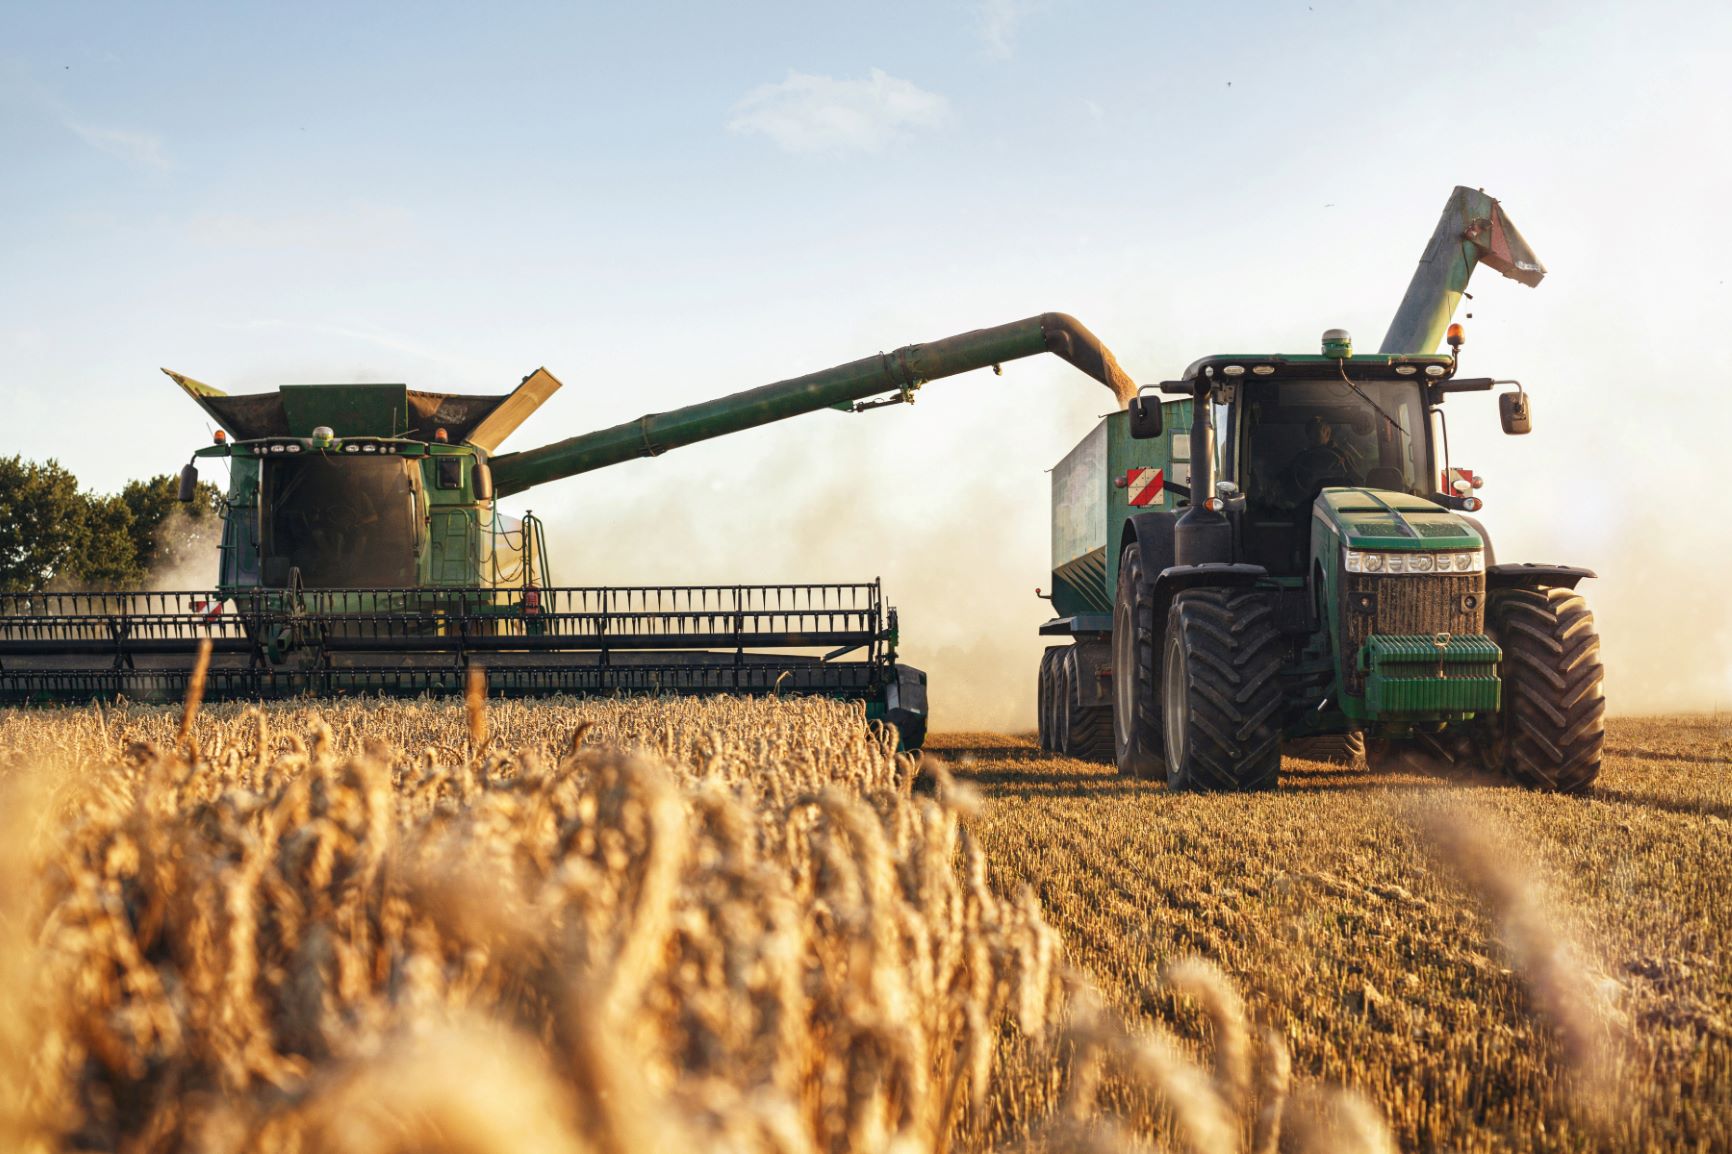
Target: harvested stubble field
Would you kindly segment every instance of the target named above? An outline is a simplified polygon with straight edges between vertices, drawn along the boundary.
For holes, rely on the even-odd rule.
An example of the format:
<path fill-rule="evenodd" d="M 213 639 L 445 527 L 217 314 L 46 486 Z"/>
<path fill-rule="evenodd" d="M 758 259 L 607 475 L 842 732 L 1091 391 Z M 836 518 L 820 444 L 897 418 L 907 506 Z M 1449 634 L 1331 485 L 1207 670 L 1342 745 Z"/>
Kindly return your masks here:
<path fill-rule="evenodd" d="M 1428 767 L 1383 776 L 1289 759 L 1276 795 L 1181 795 L 1115 777 L 1110 767 L 1042 755 L 1030 740 L 983 734 L 946 734 L 928 743 L 989 799 L 974 827 L 999 888 L 1031 883 L 1073 962 L 1127 1015 L 1192 1030 L 1194 1013 L 1159 992 L 1158 968 L 1175 955 L 1210 957 L 1242 988 L 1253 1016 L 1288 1039 L 1296 1077 L 1352 1085 L 1384 1112 L 1403 1150 L 1732 1150 L 1732 718 L 1612 719 L 1600 788 L 1590 799 L 1543 795 Z M 1135 1094 L 1107 1087 L 1113 1109 L 1137 1119 L 1146 1109 Z M 1039 1085 L 1040 1070 L 1008 1073 Z"/>
<path fill-rule="evenodd" d="M 1383 1114 L 1403 1149 L 1725 1148 L 1732 1139 L 1732 981 L 1720 966 L 1728 861 L 1727 727 L 1704 719 L 1614 724 L 1606 788 L 1595 801 L 1546 798 L 1440 776 L 1374 777 L 1316 765 L 1291 766 L 1287 793 L 1251 798 L 1173 796 L 1004 737 L 953 734 L 930 745 L 964 780 L 916 794 L 914 764 L 865 730 L 853 708 L 820 702 L 380 703 L 202 711 L 188 730 L 174 709 L 0 713 L 0 1149 L 554 1151 L 1125 1150 L 1139 1141 L 1201 1151 L 1388 1149 Z"/>

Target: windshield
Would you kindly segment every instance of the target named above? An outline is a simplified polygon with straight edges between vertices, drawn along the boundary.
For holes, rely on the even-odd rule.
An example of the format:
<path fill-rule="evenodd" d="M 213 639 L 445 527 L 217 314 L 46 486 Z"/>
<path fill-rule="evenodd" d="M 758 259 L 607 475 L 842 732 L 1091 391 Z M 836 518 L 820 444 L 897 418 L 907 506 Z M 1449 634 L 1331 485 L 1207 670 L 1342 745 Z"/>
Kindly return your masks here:
<path fill-rule="evenodd" d="M 1250 385 L 1244 406 L 1244 467 L 1240 470 L 1251 507 L 1289 511 L 1308 506 L 1322 488 L 1332 485 L 1354 485 L 1426 496 L 1431 492 L 1431 471 L 1421 390 L 1417 381 L 1354 381 L 1327 379 L 1275 381 Z"/>
<path fill-rule="evenodd" d="M 291 460 L 268 460 L 262 477 L 263 579 L 268 586 L 287 585 L 291 566 L 299 569 L 304 586 L 315 588 L 348 588 L 413 585 L 415 581 L 416 521 L 410 462 L 391 457 L 333 457 L 314 455 Z"/>

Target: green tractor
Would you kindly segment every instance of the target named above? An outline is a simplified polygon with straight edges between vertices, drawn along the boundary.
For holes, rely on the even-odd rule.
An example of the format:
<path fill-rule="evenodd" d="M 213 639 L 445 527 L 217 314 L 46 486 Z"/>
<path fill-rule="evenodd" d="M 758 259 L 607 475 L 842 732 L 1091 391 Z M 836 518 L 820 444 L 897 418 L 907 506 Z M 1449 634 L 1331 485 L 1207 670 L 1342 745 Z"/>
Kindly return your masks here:
<path fill-rule="evenodd" d="M 1450 464 L 1443 406 L 1452 395 L 1497 390 L 1503 431 L 1520 436 L 1532 428 L 1528 396 L 1517 382 L 1458 376 L 1461 329 L 1448 321 L 1474 267 L 1481 260 L 1532 286 L 1545 272 L 1492 197 L 1457 188 L 1379 354 L 1355 356 L 1347 333 L 1331 329 L 1317 355 L 1238 354 L 1203 357 L 1158 390 L 1179 400 L 1142 395 L 1104 420 L 1053 471 L 1053 617 L 1041 633 L 1071 638 L 1043 656 L 1039 681 L 1041 742 L 1049 750 L 1113 760 L 1123 775 L 1161 779 L 1178 789 L 1257 790 L 1276 786 L 1284 745 L 1329 743 L 1382 769 L 1419 757 L 1491 768 L 1526 786 L 1568 792 L 1587 791 L 1599 772 L 1603 739 L 1602 671 L 1594 620 L 1576 586 L 1592 572 L 1565 565 L 1499 562 L 1477 512 L 1476 477 Z M 1433 354 L 1447 325 L 1450 354 Z"/>

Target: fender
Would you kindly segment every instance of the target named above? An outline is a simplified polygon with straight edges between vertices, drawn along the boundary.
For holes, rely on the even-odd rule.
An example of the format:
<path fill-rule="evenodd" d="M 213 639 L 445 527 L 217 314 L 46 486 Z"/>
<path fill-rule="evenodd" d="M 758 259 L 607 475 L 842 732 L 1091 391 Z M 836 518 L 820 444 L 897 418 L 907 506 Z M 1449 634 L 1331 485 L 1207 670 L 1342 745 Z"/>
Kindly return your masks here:
<path fill-rule="evenodd" d="M 1162 630 L 1173 600 L 1180 592 L 1195 588 L 1243 588 L 1255 586 L 1267 580 L 1269 575 L 1266 567 L 1242 563 L 1207 563 L 1193 566 L 1172 566 L 1161 572 L 1154 582 L 1154 597 L 1155 621 Z"/>
<path fill-rule="evenodd" d="M 1118 550 L 1111 559 L 1111 578 L 1116 588 L 1118 565 L 1125 549 L 1134 542 L 1138 549 L 1145 577 L 1161 574 L 1176 563 L 1175 529 L 1178 516 L 1176 512 L 1154 511 L 1133 515 L 1124 524 Z"/>
<path fill-rule="evenodd" d="M 1533 563 L 1511 563 L 1488 565 L 1486 576 L 1488 592 L 1504 589 L 1519 588 L 1536 589 L 1546 587 L 1574 588 L 1583 579 L 1597 578 L 1597 573 L 1589 569 L 1571 566 Z"/>

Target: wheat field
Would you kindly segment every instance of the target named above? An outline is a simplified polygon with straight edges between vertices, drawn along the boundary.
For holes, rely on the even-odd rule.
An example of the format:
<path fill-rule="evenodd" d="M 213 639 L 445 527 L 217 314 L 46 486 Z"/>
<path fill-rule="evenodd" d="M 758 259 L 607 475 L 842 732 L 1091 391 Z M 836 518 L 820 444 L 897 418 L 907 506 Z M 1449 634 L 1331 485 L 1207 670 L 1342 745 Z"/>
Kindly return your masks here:
<path fill-rule="evenodd" d="M 1732 718 L 1611 719 L 1604 776 L 1589 799 L 1538 794 L 1432 766 L 1383 775 L 1288 760 L 1279 793 L 1249 796 L 1178 794 L 1116 777 L 1110 767 L 1042 755 L 1031 739 L 961 733 L 928 742 L 989 798 L 976 829 L 998 886 L 1032 885 L 1075 963 L 1133 1020 L 1194 1029 L 1197 1013 L 1160 990 L 1153 979 L 1169 958 L 1205 955 L 1240 986 L 1259 1021 L 1288 1040 L 1296 1077 L 1352 1086 L 1383 1112 L 1402 1150 L 1732 1150 L 1732 745 Z M 1138 1095 L 1107 1088 L 1115 1110 L 1145 1122 L 1154 1114 Z M 1038 1083 L 1039 1070 L 1009 1075 Z"/>
<path fill-rule="evenodd" d="M 1380 777 L 1300 763 L 1275 797 L 1177 797 L 999 735 L 939 735 L 920 763 L 848 706 L 820 701 L 346 702 L 303 707 L 0 711 L 0 1066 L 0 1147 L 44 1151 L 787 1151 L 1589 1149 L 1726 1148 L 1732 983 L 1720 967 L 1728 837 L 1727 726 L 1711 719 L 1614 724 L 1606 786 L 1595 800 L 1547 798 L 1435 772 Z"/>

